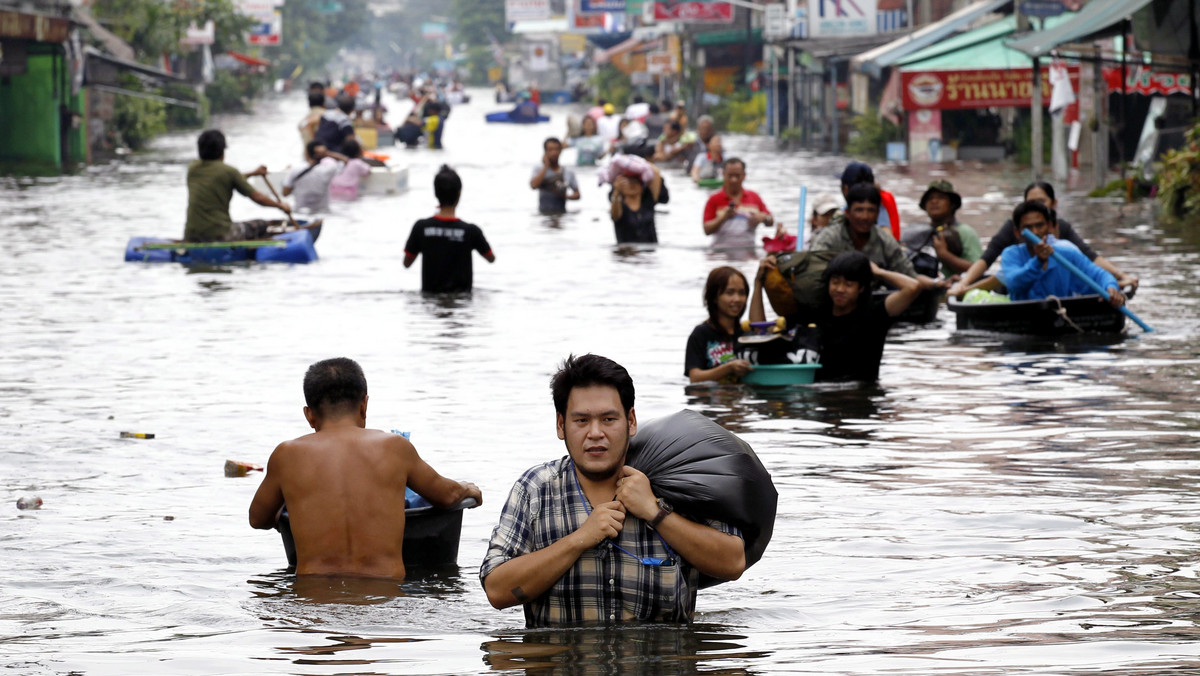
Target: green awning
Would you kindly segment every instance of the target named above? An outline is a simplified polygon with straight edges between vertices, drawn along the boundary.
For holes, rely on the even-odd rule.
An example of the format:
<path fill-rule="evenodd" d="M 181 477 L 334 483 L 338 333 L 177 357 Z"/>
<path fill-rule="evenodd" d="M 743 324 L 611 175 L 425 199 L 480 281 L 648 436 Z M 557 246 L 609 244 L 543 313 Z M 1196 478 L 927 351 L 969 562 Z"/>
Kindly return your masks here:
<path fill-rule="evenodd" d="M 729 29 L 696 33 L 693 40 L 697 46 L 716 46 L 739 43 L 746 43 L 746 29 Z M 762 29 L 752 29 L 750 44 L 762 44 Z"/>
<path fill-rule="evenodd" d="M 1069 21 L 1052 28 L 1030 34 L 1019 39 L 1007 42 L 1009 47 L 1031 57 L 1046 56 L 1060 45 L 1085 41 L 1116 35 L 1121 32 L 1120 24 L 1127 18 L 1149 5 L 1154 0 L 1091 0 Z"/>
<path fill-rule="evenodd" d="M 987 70 L 1031 67 L 1030 57 L 1007 46 L 1004 40 L 1017 30 L 1015 17 L 1009 16 L 979 28 L 953 37 L 914 53 L 896 62 L 896 66 L 903 71 L 954 70 Z M 1076 15 L 1069 13 L 1046 19 L 1045 24 L 1048 30 L 1068 22 Z"/>

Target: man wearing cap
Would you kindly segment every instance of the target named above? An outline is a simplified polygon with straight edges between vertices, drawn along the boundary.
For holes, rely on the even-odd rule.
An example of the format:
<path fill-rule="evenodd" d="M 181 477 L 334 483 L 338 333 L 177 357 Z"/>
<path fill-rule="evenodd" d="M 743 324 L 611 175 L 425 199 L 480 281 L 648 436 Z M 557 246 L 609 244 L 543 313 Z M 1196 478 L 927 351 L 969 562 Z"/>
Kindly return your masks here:
<path fill-rule="evenodd" d="M 841 179 L 841 190 L 843 197 L 847 195 L 851 187 L 860 183 L 866 183 L 873 184 L 878 188 L 873 171 L 869 165 L 856 161 L 848 163 L 840 176 L 834 176 Z M 890 192 L 879 189 L 881 200 L 878 225 L 890 229 L 892 233 L 893 239 L 900 240 L 900 219 L 894 196 Z M 832 224 L 840 224 L 844 222 L 844 214 L 839 213 L 834 216 Z"/>
<path fill-rule="evenodd" d="M 840 210 L 842 202 L 831 193 L 823 193 L 815 196 L 811 219 L 810 237 L 807 244 L 811 245 L 812 239 L 817 233 L 831 224 L 833 218 Z"/>
<path fill-rule="evenodd" d="M 840 222 L 833 222 L 812 238 L 810 251 L 839 253 L 846 251 L 859 251 L 881 268 L 916 278 L 925 285 L 925 281 L 919 277 L 901 246 L 886 229 L 876 227 L 881 199 L 879 189 L 872 184 L 863 182 L 851 187 L 845 195 L 849 206 Z"/>
<path fill-rule="evenodd" d="M 597 130 L 598 134 L 610 142 L 616 141 L 620 135 L 620 123 L 623 118 L 619 115 L 615 114 L 615 107 L 610 103 L 605 103 L 603 106 L 604 115 L 597 120 Z"/>
<path fill-rule="evenodd" d="M 932 182 L 921 198 L 919 206 L 930 217 L 930 224 L 917 226 L 906 231 L 902 241 L 910 251 L 931 253 L 940 262 L 942 275 L 947 278 L 967 271 L 973 262 L 981 257 L 983 251 L 981 243 L 973 228 L 957 221 L 956 214 L 962 204 L 962 199 L 949 181 L 943 179 Z"/>

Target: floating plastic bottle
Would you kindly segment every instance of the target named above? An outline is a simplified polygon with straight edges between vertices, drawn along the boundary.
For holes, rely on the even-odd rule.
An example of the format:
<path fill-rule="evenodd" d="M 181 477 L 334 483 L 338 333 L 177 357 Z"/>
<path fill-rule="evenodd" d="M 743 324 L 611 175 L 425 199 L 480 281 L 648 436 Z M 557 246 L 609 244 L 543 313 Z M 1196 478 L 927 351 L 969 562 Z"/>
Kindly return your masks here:
<path fill-rule="evenodd" d="M 38 509 L 42 507 L 43 503 L 42 498 L 35 496 L 22 496 L 16 502 L 17 508 L 21 510 Z"/>
<path fill-rule="evenodd" d="M 122 431 L 120 434 L 120 438 L 147 439 L 154 439 L 156 434 L 150 433 L 132 432 Z"/>

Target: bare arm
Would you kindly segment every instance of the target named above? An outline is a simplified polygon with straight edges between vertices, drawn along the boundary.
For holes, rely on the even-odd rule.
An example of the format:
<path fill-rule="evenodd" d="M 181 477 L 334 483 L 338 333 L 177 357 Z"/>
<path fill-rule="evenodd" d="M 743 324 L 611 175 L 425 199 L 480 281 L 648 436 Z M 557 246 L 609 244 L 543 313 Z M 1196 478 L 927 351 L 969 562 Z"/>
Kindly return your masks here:
<path fill-rule="evenodd" d="M 752 365 L 746 360 L 742 359 L 735 359 L 710 369 L 693 368 L 688 373 L 689 381 L 693 383 L 708 381 L 716 381 L 731 375 L 739 377 L 752 369 Z"/>
<path fill-rule="evenodd" d="M 656 166 L 652 166 L 654 173 L 654 177 L 649 184 L 649 188 L 654 202 L 657 203 L 662 185 L 662 179 L 660 171 Z"/>
<path fill-rule="evenodd" d="M 732 580 L 737 579 L 745 569 L 744 543 L 741 538 L 721 532 L 709 526 L 692 521 L 676 513 L 671 513 L 660 522 L 656 529 L 666 542 L 684 559 L 702 573 L 719 579 Z M 648 523 L 657 515 L 659 508 L 648 479 L 643 473 L 631 467 L 626 466 L 621 469 L 622 477 L 618 482 L 617 498 L 629 512 Z"/>
<path fill-rule="evenodd" d="M 960 298 L 968 290 L 970 286 L 980 278 L 986 270 L 988 266 L 984 260 L 980 259 L 971 263 L 958 282 L 949 290 L 949 294 Z"/>
<path fill-rule="evenodd" d="M 620 218 L 624 207 L 623 202 L 623 198 L 619 190 L 614 189 L 610 203 L 610 216 L 614 222 Z"/>
<path fill-rule="evenodd" d="M 494 263 L 496 259 L 493 251 L 490 250 L 486 253 L 481 255 L 490 263 Z"/>
<path fill-rule="evenodd" d="M 275 200 L 258 191 L 255 191 L 249 196 L 251 200 L 263 206 L 276 208 L 288 213 L 292 212 L 290 208 L 286 203 Z"/>
<path fill-rule="evenodd" d="M 407 268 L 411 267 L 417 257 L 415 254 L 411 254 L 406 252 L 403 262 L 404 267 Z"/>
<path fill-rule="evenodd" d="M 549 168 L 543 157 L 543 165 L 540 171 L 534 175 L 530 182 L 531 189 L 538 189 L 544 180 L 547 170 Z"/>
<path fill-rule="evenodd" d="M 719 211 L 713 219 L 704 222 L 704 228 L 705 234 L 710 235 L 715 234 L 725 222 L 735 214 L 737 209 L 736 205 L 732 203 L 725 208 Z"/>
<path fill-rule="evenodd" d="M 1114 276 L 1121 287 L 1131 286 L 1135 289 L 1139 286 L 1139 278 L 1134 275 L 1128 275 L 1123 272 L 1114 264 L 1101 255 L 1099 255 L 1092 261 L 1097 265 L 1110 273 Z"/>
<path fill-rule="evenodd" d="M 877 279 L 896 287 L 897 291 L 888 295 L 885 301 L 885 307 L 889 315 L 893 317 L 897 316 L 907 309 L 920 293 L 922 286 L 917 280 L 902 274 L 883 269 L 871 262 L 872 271 Z"/>
<path fill-rule="evenodd" d="M 492 606 L 499 609 L 530 602 L 543 594 L 557 582 L 584 552 L 609 537 L 616 537 L 623 525 L 625 512 L 621 503 L 614 501 L 596 506 L 583 525 L 577 530 L 545 548 L 509 560 L 497 567 L 483 581 L 485 592 Z"/>
<path fill-rule="evenodd" d="M 412 444 L 398 435 L 393 442 L 399 452 L 403 454 L 409 467 L 408 476 L 408 485 L 416 492 L 436 506 L 445 509 L 455 507 L 465 498 L 474 498 L 478 504 L 482 504 L 482 497 L 480 489 L 472 483 L 452 480 L 442 476 L 421 458 Z"/>
<path fill-rule="evenodd" d="M 277 447 L 270 457 L 265 475 L 249 507 L 249 522 L 252 528 L 259 529 L 270 529 L 274 527 L 280 512 L 284 505 L 284 498 L 279 477 L 286 467 L 286 461 L 283 457 L 286 446 L 286 442 Z"/>
<path fill-rule="evenodd" d="M 749 322 L 759 322 L 766 321 L 765 316 L 765 308 L 763 300 L 763 295 L 765 278 L 769 270 L 776 269 L 777 265 L 777 261 L 774 255 L 768 255 L 761 260 L 759 268 L 755 278 L 754 287 L 751 297 L 751 302 L 749 310 Z"/>

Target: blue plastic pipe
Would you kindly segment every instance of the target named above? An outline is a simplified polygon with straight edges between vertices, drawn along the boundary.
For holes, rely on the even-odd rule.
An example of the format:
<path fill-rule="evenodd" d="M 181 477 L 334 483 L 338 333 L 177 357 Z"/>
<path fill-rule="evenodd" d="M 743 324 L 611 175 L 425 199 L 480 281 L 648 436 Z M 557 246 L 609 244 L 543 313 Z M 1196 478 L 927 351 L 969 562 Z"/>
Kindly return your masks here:
<path fill-rule="evenodd" d="M 1088 285 L 1102 297 L 1108 300 L 1110 295 L 1107 290 L 1056 251 L 1051 253 L 1055 260 Z M 1135 322 L 1146 332 L 1155 332 L 1152 328 L 1144 322 L 1126 306 L 1123 305 L 1117 309 Z M 1043 241 L 1028 229 L 1023 229 L 1022 233 L 1026 240 L 1034 244 L 1039 244 Z"/>
<path fill-rule="evenodd" d="M 799 222 L 798 226 L 795 250 L 799 250 L 803 248 L 803 244 L 805 223 L 805 214 L 807 190 L 806 186 L 801 186 L 800 190 L 799 205 Z"/>

